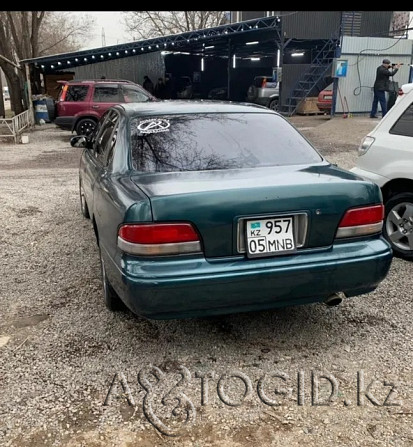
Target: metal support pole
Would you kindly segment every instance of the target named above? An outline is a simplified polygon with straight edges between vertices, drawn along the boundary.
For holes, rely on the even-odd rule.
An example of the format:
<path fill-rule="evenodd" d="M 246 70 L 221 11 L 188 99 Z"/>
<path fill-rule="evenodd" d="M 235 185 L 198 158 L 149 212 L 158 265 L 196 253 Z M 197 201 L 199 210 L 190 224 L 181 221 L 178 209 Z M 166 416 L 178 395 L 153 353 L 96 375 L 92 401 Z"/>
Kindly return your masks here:
<path fill-rule="evenodd" d="M 339 79 L 336 77 L 334 77 L 333 80 L 333 92 L 332 105 L 330 113 L 331 118 L 332 117 L 334 117 L 336 112 L 336 105 L 338 90 L 338 85 Z M 343 113 L 344 115 L 344 111 L 343 109 Z"/>
<path fill-rule="evenodd" d="M 228 56 L 227 75 L 227 99 L 230 100 L 230 96 L 231 78 L 231 62 L 232 64 L 231 55 L 231 39 L 228 39 Z"/>
<path fill-rule="evenodd" d="M 0 117 L 6 118 L 5 117 L 5 109 L 3 93 L 2 81 L 1 76 L 1 72 L 0 75 Z"/>

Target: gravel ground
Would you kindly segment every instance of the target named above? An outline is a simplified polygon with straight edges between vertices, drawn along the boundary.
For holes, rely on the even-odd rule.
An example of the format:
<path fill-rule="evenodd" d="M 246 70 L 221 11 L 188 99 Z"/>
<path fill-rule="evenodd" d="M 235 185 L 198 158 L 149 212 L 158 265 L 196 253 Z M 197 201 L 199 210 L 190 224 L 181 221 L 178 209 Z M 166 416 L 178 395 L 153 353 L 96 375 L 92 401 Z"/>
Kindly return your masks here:
<path fill-rule="evenodd" d="M 126 312 L 114 314 L 105 309 L 102 296 L 98 253 L 90 221 L 81 218 L 78 200 L 78 165 L 80 150 L 69 146 L 70 134 L 50 124 L 36 127 L 29 135 L 31 143 L 15 145 L 0 141 L 0 221 L 2 226 L 0 272 L 0 446 L 122 447 L 171 445 L 176 446 L 413 446 L 412 302 L 413 264 L 394 258 L 389 275 L 373 293 L 343 301 L 341 306 L 331 308 L 318 304 L 215 318 L 147 322 Z M 296 116 L 291 120 L 329 160 L 345 168 L 353 167 L 360 139 L 377 123 L 364 117 L 330 119 L 324 116 Z"/>

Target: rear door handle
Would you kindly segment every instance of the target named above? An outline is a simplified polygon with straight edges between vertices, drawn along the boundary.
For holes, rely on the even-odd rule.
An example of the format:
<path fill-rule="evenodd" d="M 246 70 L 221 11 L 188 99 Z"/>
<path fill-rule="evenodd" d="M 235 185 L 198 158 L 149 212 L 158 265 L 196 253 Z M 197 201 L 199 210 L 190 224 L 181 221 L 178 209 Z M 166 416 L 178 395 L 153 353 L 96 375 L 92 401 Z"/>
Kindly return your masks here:
<path fill-rule="evenodd" d="M 93 105 L 92 108 L 93 109 L 98 109 L 101 107 L 97 105 Z"/>

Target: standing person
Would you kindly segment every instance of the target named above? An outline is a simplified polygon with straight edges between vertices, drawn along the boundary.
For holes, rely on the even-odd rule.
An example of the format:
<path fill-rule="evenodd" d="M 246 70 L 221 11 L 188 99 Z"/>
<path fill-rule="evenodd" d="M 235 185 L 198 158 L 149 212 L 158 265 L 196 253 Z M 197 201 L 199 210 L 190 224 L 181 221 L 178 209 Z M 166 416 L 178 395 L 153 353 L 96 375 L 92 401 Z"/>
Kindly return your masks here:
<path fill-rule="evenodd" d="M 172 82 L 171 78 L 169 74 L 166 74 L 165 79 L 165 99 L 171 99 L 172 97 Z"/>
<path fill-rule="evenodd" d="M 382 118 L 386 115 L 387 111 L 386 96 L 386 92 L 389 88 L 389 78 L 398 72 L 399 67 L 400 69 L 400 64 L 396 64 L 394 68 L 391 71 L 389 68 L 391 64 L 389 59 L 384 58 L 381 65 L 377 68 L 376 77 L 374 85 L 374 97 L 370 114 L 370 118 L 377 118 L 378 103 L 380 103 Z"/>
<path fill-rule="evenodd" d="M 149 93 L 153 94 L 154 92 L 154 85 L 149 76 L 145 75 L 144 78 L 143 85 L 142 83 L 143 88 L 149 92 Z"/>
<path fill-rule="evenodd" d="M 161 77 L 159 77 L 154 89 L 154 94 L 157 98 L 161 99 L 165 99 L 165 83 L 163 78 Z"/>

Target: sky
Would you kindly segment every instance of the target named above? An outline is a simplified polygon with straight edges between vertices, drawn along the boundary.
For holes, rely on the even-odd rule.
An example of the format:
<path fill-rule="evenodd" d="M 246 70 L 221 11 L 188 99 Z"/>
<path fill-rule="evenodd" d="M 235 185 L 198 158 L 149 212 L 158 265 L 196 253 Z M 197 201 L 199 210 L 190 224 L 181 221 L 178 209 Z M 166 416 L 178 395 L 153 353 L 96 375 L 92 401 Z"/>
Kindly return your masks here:
<path fill-rule="evenodd" d="M 122 22 L 122 11 L 73 11 L 72 14 L 83 15 L 87 14 L 95 19 L 95 26 L 89 35 L 89 39 L 81 49 L 83 50 L 125 43 L 129 42 L 133 40 L 128 34 Z M 102 43 L 102 28 L 104 32 L 105 43 Z"/>

